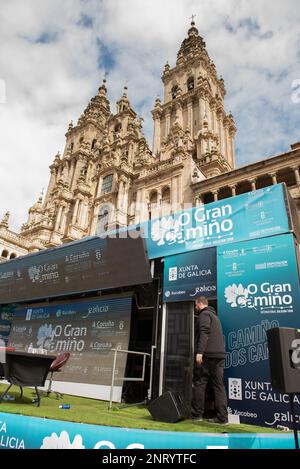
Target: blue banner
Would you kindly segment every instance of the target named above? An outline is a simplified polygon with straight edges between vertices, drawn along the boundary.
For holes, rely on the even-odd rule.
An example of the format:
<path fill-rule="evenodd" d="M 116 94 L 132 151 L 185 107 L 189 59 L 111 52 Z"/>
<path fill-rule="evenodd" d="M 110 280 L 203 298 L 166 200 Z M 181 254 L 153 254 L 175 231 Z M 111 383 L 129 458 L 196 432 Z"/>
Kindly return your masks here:
<path fill-rule="evenodd" d="M 285 233 L 290 230 L 284 195 L 283 185 L 279 184 L 230 198 L 197 207 L 142 224 L 141 227 L 145 232 L 149 260 L 157 258 L 213 246 L 270 236 L 276 234 Z"/>
<path fill-rule="evenodd" d="M 70 318 L 69 319 L 82 321 L 84 319 L 92 320 L 93 318 L 97 318 L 102 315 L 107 316 L 113 315 L 115 316 L 123 312 L 131 312 L 131 297 L 123 296 L 119 296 L 119 297 L 103 299 L 89 300 L 56 303 L 51 305 L 47 305 L 24 307 L 17 308 L 12 315 L 12 319 L 23 319 L 27 321 L 37 320 Z"/>
<path fill-rule="evenodd" d="M 226 384 L 228 388 L 229 406 L 231 413 L 239 415 L 242 422 L 259 425 L 291 427 L 292 423 L 289 407 L 289 398 L 272 390 L 269 367 L 266 330 L 275 327 L 300 327 L 300 293 L 294 239 L 292 233 L 225 246 L 217 250 L 218 272 L 217 276 L 218 296 L 218 313 L 223 326 L 226 344 Z M 298 422 L 300 417 L 300 408 L 297 404 L 296 408 Z M 300 404 L 297 397 L 295 403 Z"/>
<path fill-rule="evenodd" d="M 294 449 L 293 435 L 271 434 L 211 434 L 195 432 L 157 431 L 92 425 L 22 416 L 5 413 L 0 413 L 0 449 L 99 449 L 197 449 Z"/>
<path fill-rule="evenodd" d="M 210 248 L 172 256 L 165 258 L 164 273 L 164 302 L 185 301 L 195 300 L 196 297 L 204 295 L 208 298 L 215 298 L 217 293 L 216 282 L 216 248 Z"/>

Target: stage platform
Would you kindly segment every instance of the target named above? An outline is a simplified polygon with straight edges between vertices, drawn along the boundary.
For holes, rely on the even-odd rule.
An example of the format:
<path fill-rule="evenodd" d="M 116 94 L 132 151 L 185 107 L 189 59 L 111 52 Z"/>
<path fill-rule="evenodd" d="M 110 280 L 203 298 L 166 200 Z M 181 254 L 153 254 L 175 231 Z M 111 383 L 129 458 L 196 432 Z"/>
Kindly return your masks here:
<path fill-rule="evenodd" d="M 42 398 L 41 407 L 36 407 L 32 401 L 34 394 L 31 389 L 24 389 L 24 396 L 20 400 L 18 387 L 12 387 L 10 394 L 16 400 L 3 402 L 0 406 L 0 449 L 11 448 L 23 449 L 40 448 L 99 448 L 107 449 L 112 448 L 123 449 L 127 448 L 164 449 L 203 449 L 211 447 L 218 447 L 242 449 L 250 448 L 263 449 L 278 448 L 291 449 L 295 447 L 292 432 L 285 433 L 266 428 L 247 425 L 219 425 L 207 422 L 194 422 L 187 420 L 173 424 L 153 421 L 145 406 L 136 406 L 124 407 L 119 404 L 114 404 L 113 410 L 108 410 L 108 402 L 65 395 L 62 400 L 57 400 L 54 395 Z M 71 409 L 59 409 L 60 404 L 69 404 Z M 0 385 L 0 393 L 4 386 Z"/>

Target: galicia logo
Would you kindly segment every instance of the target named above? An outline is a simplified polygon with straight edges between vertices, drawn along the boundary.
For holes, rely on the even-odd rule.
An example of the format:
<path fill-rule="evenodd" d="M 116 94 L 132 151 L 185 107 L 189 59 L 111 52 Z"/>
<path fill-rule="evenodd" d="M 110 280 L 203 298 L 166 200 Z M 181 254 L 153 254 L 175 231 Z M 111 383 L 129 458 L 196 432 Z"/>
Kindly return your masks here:
<path fill-rule="evenodd" d="M 234 400 L 242 400 L 242 380 L 239 378 L 228 378 L 228 398 Z"/>
<path fill-rule="evenodd" d="M 241 284 L 233 284 L 226 287 L 224 294 L 227 303 L 233 308 L 240 307 L 240 308 L 259 309 L 263 312 L 291 312 L 293 309 L 292 285 L 288 283 L 282 284 L 272 284 L 268 282 L 265 282 L 259 285 L 253 283 L 245 287 Z"/>
<path fill-rule="evenodd" d="M 178 274 L 177 267 L 172 267 L 170 268 L 169 269 L 169 281 L 176 281 L 178 278 Z"/>

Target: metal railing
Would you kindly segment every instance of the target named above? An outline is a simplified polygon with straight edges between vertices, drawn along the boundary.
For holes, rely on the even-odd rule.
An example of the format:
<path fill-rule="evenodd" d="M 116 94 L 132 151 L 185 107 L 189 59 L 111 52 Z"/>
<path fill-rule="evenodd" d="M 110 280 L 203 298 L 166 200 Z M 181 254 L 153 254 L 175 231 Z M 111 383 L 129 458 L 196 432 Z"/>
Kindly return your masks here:
<path fill-rule="evenodd" d="M 114 353 L 112 372 L 112 379 L 111 383 L 110 396 L 109 409 L 111 409 L 112 405 L 113 397 L 113 393 L 114 389 L 115 381 L 119 380 L 120 381 L 128 381 L 143 382 L 145 378 L 145 374 L 146 358 L 148 357 L 152 357 L 152 352 L 151 354 L 142 352 L 128 351 L 130 350 L 114 349 L 110 349 L 115 352 Z M 143 356 L 143 363 L 142 376 L 138 377 L 129 377 L 123 376 L 125 377 L 119 378 L 115 377 L 116 364 L 117 360 L 117 354 L 119 353 L 123 353 L 136 355 Z"/>

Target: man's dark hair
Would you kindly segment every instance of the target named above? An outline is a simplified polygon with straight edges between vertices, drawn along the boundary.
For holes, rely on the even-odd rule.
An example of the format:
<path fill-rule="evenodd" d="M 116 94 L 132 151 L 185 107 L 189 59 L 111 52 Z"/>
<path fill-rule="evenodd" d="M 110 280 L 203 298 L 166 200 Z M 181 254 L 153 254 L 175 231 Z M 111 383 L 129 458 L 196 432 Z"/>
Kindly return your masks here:
<path fill-rule="evenodd" d="M 196 300 L 196 304 L 197 303 L 201 302 L 203 305 L 208 306 L 208 301 L 206 297 L 202 296 L 200 298 L 199 296 Z"/>

